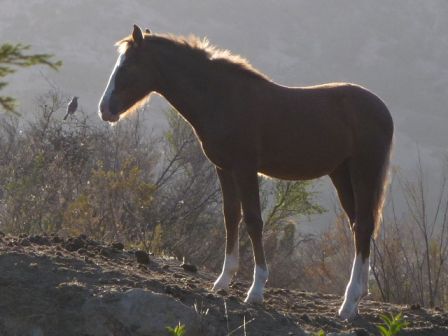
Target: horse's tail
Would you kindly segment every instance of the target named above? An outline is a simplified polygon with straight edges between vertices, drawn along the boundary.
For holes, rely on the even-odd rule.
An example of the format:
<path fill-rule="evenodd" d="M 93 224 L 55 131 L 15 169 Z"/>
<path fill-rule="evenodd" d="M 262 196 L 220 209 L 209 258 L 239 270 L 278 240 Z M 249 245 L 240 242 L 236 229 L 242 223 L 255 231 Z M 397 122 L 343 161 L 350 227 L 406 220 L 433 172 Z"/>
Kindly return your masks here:
<path fill-rule="evenodd" d="M 382 220 L 383 210 L 385 203 L 388 188 L 390 184 L 391 179 L 390 172 L 390 163 L 392 151 L 393 143 L 393 136 L 392 136 L 387 146 L 381 168 L 379 176 L 379 180 L 376 186 L 375 194 L 374 215 L 374 238 L 376 239 L 379 233 L 381 226 Z"/>

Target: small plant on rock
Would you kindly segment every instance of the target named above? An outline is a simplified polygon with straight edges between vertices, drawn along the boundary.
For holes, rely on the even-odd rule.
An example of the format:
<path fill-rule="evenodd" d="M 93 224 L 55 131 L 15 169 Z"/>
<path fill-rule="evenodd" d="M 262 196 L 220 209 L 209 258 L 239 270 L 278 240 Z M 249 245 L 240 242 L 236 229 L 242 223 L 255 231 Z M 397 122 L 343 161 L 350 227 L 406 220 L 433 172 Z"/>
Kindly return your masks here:
<path fill-rule="evenodd" d="M 172 327 L 168 327 L 166 328 L 169 333 L 170 336 L 181 336 L 185 335 L 186 332 L 185 325 L 180 324 L 180 322 L 179 321 L 178 325 L 173 328 Z"/>
<path fill-rule="evenodd" d="M 402 313 L 400 313 L 396 315 L 389 314 L 389 316 L 385 314 L 380 316 L 383 321 L 383 323 L 377 326 L 382 336 L 393 336 L 398 334 L 401 330 L 407 326 L 407 322 L 403 319 Z"/>

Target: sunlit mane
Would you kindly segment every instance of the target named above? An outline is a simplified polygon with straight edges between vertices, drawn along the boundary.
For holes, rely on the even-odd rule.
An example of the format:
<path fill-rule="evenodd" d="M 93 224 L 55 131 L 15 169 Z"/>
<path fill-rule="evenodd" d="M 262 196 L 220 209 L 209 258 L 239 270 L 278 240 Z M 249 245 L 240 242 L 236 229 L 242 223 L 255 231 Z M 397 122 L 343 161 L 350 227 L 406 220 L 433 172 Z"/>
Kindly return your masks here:
<path fill-rule="evenodd" d="M 153 41 L 157 43 L 174 45 L 186 51 L 189 51 L 196 55 L 216 64 L 225 67 L 230 67 L 236 69 L 242 70 L 246 75 L 262 79 L 269 80 L 269 78 L 252 66 L 248 60 L 236 54 L 232 54 L 229 50 L 221 49 L 211 44 L 207 38 L 198 38 L 197 36 L 191 35 L 187 37 L 168 34 L 154 34 L 152 33 L 144 35 L 146 41 Z M 132 36 L 129 36 L 115 43 L 119 52 L 124 53 L 132 45 L 133 41 Z"/>
<path fill-rule="evenodd" d="M 115 43 L 115 46 L 117 46 L 118 51 L 120 54 L 125 53 L 128 48 L 132 45 L 133 41 L 133 39 L 131 35 L 130 35 L 120 40 Z"/>

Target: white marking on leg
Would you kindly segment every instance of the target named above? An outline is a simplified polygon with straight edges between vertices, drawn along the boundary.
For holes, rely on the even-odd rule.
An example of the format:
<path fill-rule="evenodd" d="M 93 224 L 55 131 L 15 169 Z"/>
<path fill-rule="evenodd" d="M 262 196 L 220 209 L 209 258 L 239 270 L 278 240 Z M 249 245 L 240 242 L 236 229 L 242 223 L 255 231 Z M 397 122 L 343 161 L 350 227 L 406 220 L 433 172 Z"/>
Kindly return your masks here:
<path fill-rule="evenodd" d="M 99 111 L 100 115 L 103 114 L 111 114 L 110 111 L 110 106 L 109 104 L 111 95 L 115 87 L 115 77 L 118 70 L 125 60 L 125 55 L 124 53 L 120 53 L 116 63 L 112 72 L 105 90 L 100 100 L 99 107 Z"/>
<path fill-rule="evenodd" d="M 214 283 L 213 290 L 216 291 L 223 289 L 224 290 L 228 290 L 231 281 L 234 275 L 238 271 L 239 259 L 239 246 L 238 241 L 234 243 L 234 247 L 230 254 L 226 254 L 225 257 L 221 274 Z"/>
<path fill-rule="evenodd" d="M 369 258 L 364 260 L 360 253 L 355 258 L 353 264 L 350 280 L 346 288 L 343 304 L 341 306 L 339 310 L 339 316 L 344 320 L 349 320 L 353 318 L 357 315 L 358 311 L 358 305 L 360 301 L 364 296 L 368 294 L 368 286 L 369 264 Z"/>
<path fill-rule="evenodd" d="M 248 292 L 246 297 L 245 302 L 252 303 L 263 303 L 263 294 L 266 282 L 267 282 L 269 274 L 267 267 L 265 268 L 256 265 L 254 269 L 254 273 L 253 282 Z"/>

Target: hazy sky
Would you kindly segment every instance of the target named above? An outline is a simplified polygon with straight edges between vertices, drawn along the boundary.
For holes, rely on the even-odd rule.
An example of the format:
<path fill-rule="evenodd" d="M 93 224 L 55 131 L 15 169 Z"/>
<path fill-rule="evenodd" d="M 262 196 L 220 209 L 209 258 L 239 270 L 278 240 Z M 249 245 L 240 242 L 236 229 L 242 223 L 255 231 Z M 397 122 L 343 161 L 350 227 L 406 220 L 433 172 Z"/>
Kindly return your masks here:
<path fill-rule="evenodd" d="M 253 65 L 281 84 L 299 86 L 335 81 L 346 81 L 358 83 L 372 90 L 385 100 L 395 120 L 396 134 L 394 162 L 406 167 L 415 166 L 416 143 L 435 167 L 439 154 L 448 148 L 448 19 L 448 2 L 444 0 L 434 1 L 383 0 L 379 1 L 340 0 L 336 1 L 306 0 L 201 1 L 85 0 L 62 1 L 58 0 L 0 0 L 0 42 L 10 41 L 31 44 L 35 52 L 51 53 L 64 62 L 63 68 L 57 73 L 41 68 L 34 68 L 9 77 L 10 85 L 3 93 L 12 93 L 21 100 L 21 113 L 28 115 L 34 108 L 35 98 L 55 85 L 67 96 L 76 95 L 80 97 L 80 106 L 90 114 L 96 115 L 97 104 L 116 59 L 115 41 L 130 33 L 133 22 L 156 31 L 187 35 L 191 33 L 209 38 L 211 42 L 248 58 Z M 155 103 L 148 112 L 154 115 L 154 120 L 160 120 L 156 113 L 162 106 Z"/>

